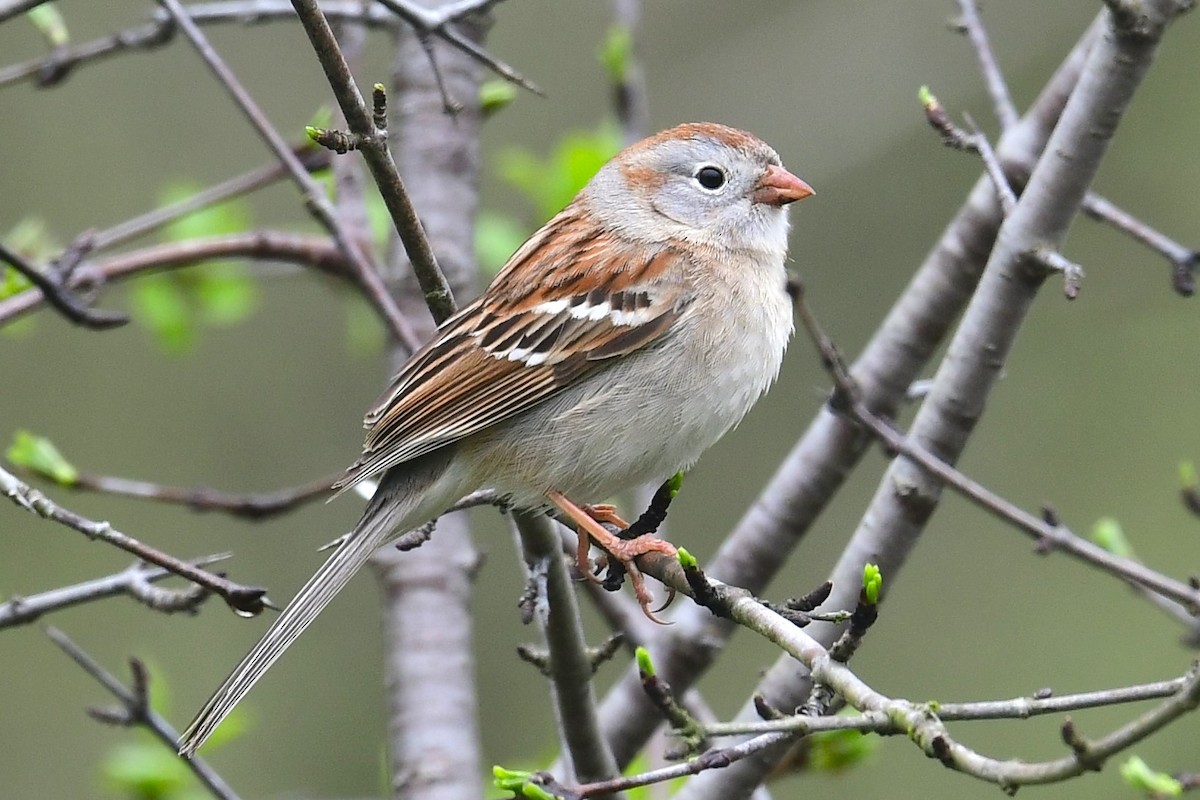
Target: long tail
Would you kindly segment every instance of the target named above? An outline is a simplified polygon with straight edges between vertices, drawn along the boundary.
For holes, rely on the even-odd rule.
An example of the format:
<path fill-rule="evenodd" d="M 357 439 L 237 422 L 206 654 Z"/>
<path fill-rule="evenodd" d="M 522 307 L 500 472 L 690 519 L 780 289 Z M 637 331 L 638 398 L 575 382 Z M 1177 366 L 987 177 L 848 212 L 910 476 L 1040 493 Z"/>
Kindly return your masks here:
<path fill-rule="evenodd" d="M 374 552 L 397 533 L 424 522 L 455 501 L 458 495 L 443 500 L 436 484 L 446 468 L 444 460 L 438 458 L 434 464 L 428 457 L 417 464 L 406 464 L 387 473 L 358 525 L 302 588 L 265 633 L 200 710 L 179 740 L 179 754 L 191 757 L 270 667 L 316 618 Z"/>

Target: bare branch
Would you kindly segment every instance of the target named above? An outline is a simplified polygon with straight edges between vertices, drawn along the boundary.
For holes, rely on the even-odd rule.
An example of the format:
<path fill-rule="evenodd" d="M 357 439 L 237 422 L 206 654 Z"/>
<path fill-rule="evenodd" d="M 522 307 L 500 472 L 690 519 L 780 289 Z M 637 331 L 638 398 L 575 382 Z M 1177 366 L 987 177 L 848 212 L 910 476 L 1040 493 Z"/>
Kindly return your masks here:
<path fill-rule="evenodd" d="M 168 613 L 183 612 L 192 613 L 208 595 L 207 590 L 197 585 L 181 590 L 156 589 L 151 584 L 172 576 L 171 572 L 160 567 L 150 567 L 138 561 L 130 567 L 116 574 L 29 596 L 15 597 L 6 603 L 0 604 L 0 629 L 30 623 L 49 613 L 100 599 L 121 595 L 131 596 L 151 609 Z M 195 559 L 189 562 L 197 566 L 206 566 L 232 557 L 230 553 L 221 553 Z"/>
<path fill-rule="evenodd" d="M 456 309 L 452 293 L 434 254 L 388 148 L 387 132 L 376 129 L 373 114 L 367 107 L 355 84 L 332 31 L 315 0 L 293 0 L 293 4 L 320 61 L 343 114 L 352 132 L 361 138 L 360 149 L 384 200 L 434 319 L 440 323 Z"/>
<path fill-rule="evenodd" d="M 978 180 L 964 203 L 851 369 L 869 407 L 887 416 L 902 404 L 908 387 L 933 354 L 970 295 L 1003 220 L 991 180 L 985 176 Z M 813 421 L 708 565 L 711 574 L 755 592 L 763 590 L 859 461 L 871 441 L 853 421 L 826 409 Z M 692 684 L 709 667 L 734 627 L 704 610 L 685 605 L 675 615 L 671 631 L 658 633 L 646 646 L 678 691 Z M 1076 81 L 1100 28 L 1093 26 L 1063 63 L 1018 127 L 1002 135 L 999 148 L 1003 160 L 1022 157 L 1032 161 L 1044 146 Z M 633 676 L 624 676 L 602 702 L 602 718 L 620 764 L 627 765 L 659 723 Z M 857 593 L 852 572 L 861 574 L 862 563 L 879 551 L 874 542 L 868 542 L 852 570 L 834 573 L 835 607 L 849 605 Z M 790 702 L 793 707 L 805 699 L 799 692 Z"/>
<path fill-rule="evenodd" d="M 1195 664 L 1183 678 L 1112 693 L 1115 702 L 1166 697 L 1157 707 L 1094 741 L 1079 739 L 1072 755 L 1045 762 L 1023 762 L 1012 759 L 995 759 L 968 748 L 950 737 L 938 708 L 880 694 L 834 658 L 820 643 L 740 589 L 713 582 L 724 597 L 729 612 L 738 623 L 763 635 L 808 668 L 815 682 L 826 684 L 864 715 L 859 720 L 862 729 L 906 736 L 925 753 L 947 767 L 1010 790 L 1020 786 L 1056 783 L 1098 768 L 1111 756 L 1139 742 L 1176 719 L 1200 706 L 1200 671 Z M 794 733 L 767 732 L 732 747 L 708 751 L 685 764 L 594 784 L 570 788 L 582 798 L 718 769 L 723 776 L 735 764 L 745 765 L 747 756 L 772 752 L 800 735 L 818 730 L 839 729 L 843 724 L 830 717 L 796 717 Z M 960 706 L 954 710 L 963 715 L 995 713 L 998 709 L 990 704 L 981 709 Z M 698 783 L 690 782 L 681 792 L 687 797 Z M 1023 701 L 1010 707 L 1014 712 L 1034 701 Z M 1095 695 L 1083 703 L 1095 705 Z"/>
<path fill-rule="evenodd" d="M 243 615 L 260 614 L 265 606 L 265 589 L 242 585 L 202 569 L 194 564 L 174 557 L 147 545 L 115 529 L 110 523 L 94 521 L 59 506 L 39 491 L 27 485 L 0 467 L 0 492 L 21 508 L 77 531 L 92 539 L 111 544 L 147 562 L 152 563 L 189 580 L 221 596 L 232 609 Z"/>
<path fill-rule="evenodd" d="M 983 162 L 987 173 L 995 186 L 1002 210 L 1006 216 L 1012 212 L 1016 205 L 1017 199 L 999 160 L 986 137 L 979 129 L 968 115 L 965 119 L 971 128 L 974 147 L 979 154 Z"/>
<path fill-rule="evenodd" d="M 427 40 L 430 35 L 437 36 L 508 81 L 536 94 L 544 95 L 543 90 L 511 67 L 493 56 L 477 44 L 454 29 L 451 24 L 472 15 L 484 12 L 500 0 L 461 0 L 431 9 L 401 0 L 378 0 L 379 4 L 386 7 L 412 26 L 420 40 Z M 448 98 L 447 94 L 443 92 L 443 98 Z"/>
<path fill-rule="evenodd" d="M 41 293 L 44 298 L 64 317 L 75 324 L 95 330 L 106 330 L 126 324 L 130 319 L 124 314 L 89 308 L 67 288 L 62 285 L 53 277 L 32 266 L 17 254 L 0 243 L 0 261 L 8 263 L 11 267 L 28 279 Z"/>
<path fill-rule="evenodd" d="M 256 231 L 247 233 L 150 246 L 144 249 L 121 254 L 93 264 L 86 262 L 74 271 L 67 284 L 72 289 L 102 284 L 108 281 L 125 279 L 147 272 L 191 267 L 212 260 L 239 258 L 285 262 L 312 268 L 343 279 L 350 279 L 349 265 L 342 252 L 325 237 L 272 231 Z M 38 308 L 47 299 L 39 290 L 31 289 L 0 301 L 0 326 Z"/>
<path fill-rule="evenodd" d="M 1172 265 L 1172 280 L 1176 291 L 1181 295 L 1190 296 L 1195 292 L 1195 269 L 1200 260 L 1200 251 L 1190 250 L 1117 206 L 1107 199 L 1094 193 L 1090 193 L 1085 199 L 1083 210 L 1092 219 L 1103 222 L 1133 238 L 1168 259 Z"/>
<path fill-rule="evenodd" d="M 1136 35 L 1117 29 L 1108 14 L 1102 14 L 1104 31 L 1091 45 L 1080 78 L 1013 213 L 1004 222 L 985 269 L 935 379 L 934 386 L 913 421 L 908 437 L 949 464 L 957 459 L 984 407 L 985 401 L 1020 330 L 1023 319 L 1044 280 L 1045 270 L 1030 268 L 1027 252 L 1038 245 L 1058 248 L 1076 214 L 1125 109 L 1153 60 L 1165 28 L 1180 9 L 1171 0 L 1148 0 L 1154 11 L 1150 27 Z M 899 572 L 939 503 L 944 484 L 910 459 L 902 456 L 891 463 L 859 525 L 833 570 L 834 607 L 846 605 L 843 599 L 868 557 L 888 575 Z M 678 795 L 678 800 L 696 800 L 740 795 L 761 782 L 770 758 L 761 758 L 693 779 Z M 770 704 L 783 708 L 801 701 L 809 692 L 809 680 L 799 680 L 791 661 L 781 659 L 758 686 Z M 927 752 L 946 761 L 957 759 L 956 754 L 939 752 L 931 736 Z M 748 702 L 739 714 L 747 718 L 756 712 Z"/>
<path fill-rule="evenodd" d="M 874 413 L 862 402 L 860 392 L 842 363 L 836 350 L 801 296 L 797 301 L 797 311 L 805 328 L 822 353 L 824 362 L 835 380 L 837 394 L 831 404 L 854 418 L 891 451 L 910 459 L 940 481 L 980 507 L 1030 535 L 1043 547 L 1062 551 L 1131 583 L 1154 592 L 1200 614 L 1200 589 L 1181 581 L 1176 581 L 1133 560 L 1120 557 L 1076 534 L 1058 521 L 1052 522 L 1023 510 L 962 473 L 954 467 Z"/>
<path fill-rule="evenodd" d="M 562 552 L 561 539 L 553 523 L 543 515 L 514 514 L 514 524 L 528 569 L 545 570 L 545 595 L 535 606 L 543 611 L 535 615 L 549 649 L 548 672 L 554 694 L 560 729 L 576 778 L 585 782 L 609 780 L 620 772 L 598 724 L 592 680 L 592 665 L 587 650 L 578 609 Z"/>
<path fill-rule="evenodd" d="M 396 338 L 412 351 L 419 347 L 420 341 L 408 321 L 403 316 L 388 292 L 362 244 L 351 237 L 342 225 L 324 192 L 309 175 L 277 130 L 271 124 L 248 92 L 217 53 L 177 0 L 159 0 L 200 55 L 219 82 L 229 93 L 248 120 L 285 166 L 303 195 L 307 209 L 330 232 L 353 267 L 369 298 L 381 314 Z"/>
<path fill-rule="evenodd" d="M 226 513 L 231 516 L 257 521 L 291 511 L 303 504 L 329 495 L 331 484 L 340 477 L 340 473 L 312 480 L 302 485 L 264 493 L 226 493 L 203 487 L 197 488 L 172 487 L 149 482 L 80 472 L 71 488 L 121 496 L 146 499 L 169 504 L 186 506 L 196 511 L 210 511 Z"/>
<path fill-rule="evenodd" d="M 1004 76 L 992 51 L 986 30 L 981 20 L 977 0 L 959 0 L 963 30 L 967 36 L 976 54 L 985 83 L 992 100 L 996 116 L 1003 132 L 1017 124 L 1019 115 L 1010 95 Z"/>
<path fill-rule="evenodd" d="M 97 718 L 112 723 L 144 726 L 174 754 L 179 733 L 152 709 L 148 692 L 148 675 L 140 660 L 131 659 L 130 664 L 134 679 L 134 689 L 128 689 L 61 631 L 49 626 L 45 632 L 54 643 L 91 676 L 119 700 L 123 708 L 122 717 L 105 713 L 92 715 Z M 237 800 L 238 796 L 212 768 L 199 755 L 182 760 L 213 796 L 225 800 Z"/>

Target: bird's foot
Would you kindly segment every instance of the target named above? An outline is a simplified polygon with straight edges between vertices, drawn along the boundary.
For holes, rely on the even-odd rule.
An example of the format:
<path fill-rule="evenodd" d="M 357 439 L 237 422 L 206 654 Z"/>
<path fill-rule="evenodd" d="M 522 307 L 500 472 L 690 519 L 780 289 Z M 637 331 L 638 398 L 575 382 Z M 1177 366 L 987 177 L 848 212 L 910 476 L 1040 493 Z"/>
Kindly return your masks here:
<path fill-rule="evenodd" d="M 580 573 L 594 583 L 602 582 L 590 569 L 588 553 L 592 541 L 605 550 L 609 557 L 620 565 L 629 576 L 636 597 L 645 615 L 658 624 L 669 624 L 655 615 L 670 605 L 676 595 L 675 590 L 669 588 L 667 602 L 653 610 L 654 597 L 645 584 L 644 576 L 634 560 L 640 556 L 656 552 L 675 559 L 678 551 L 672 544 L 650 533 L 631 539 L 622 539 L 605 528 L 603 524 L 611 524 L 623 531 L 630 526 L 616 512 L 615 507 L 607 504 L 578 506 L 556 490 L 547 494 L 548 498 L 575 523 L 578 537 L 576 560 Z"/>

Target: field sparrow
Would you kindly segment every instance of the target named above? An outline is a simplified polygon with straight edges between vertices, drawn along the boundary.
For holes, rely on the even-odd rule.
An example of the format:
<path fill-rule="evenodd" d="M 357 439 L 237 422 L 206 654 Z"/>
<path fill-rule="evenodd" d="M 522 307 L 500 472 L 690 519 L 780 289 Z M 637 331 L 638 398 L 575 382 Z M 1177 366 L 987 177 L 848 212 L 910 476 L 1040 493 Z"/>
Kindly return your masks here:
<path fill-rule="evenodd" d="M 294 641 L 379 546 L 438 515 L 469 491 L 491 486 L 514 507 L 535 510 L 557 507 L 578 525 L 584 561 L 589 535 L 626 566 L 645 610 L 651 600 L 631 559 L 652 549 L 673 554 L 675 548 L 651 535 L 627 541 L 612 536 L 598 521 L 621 522 L 609 508 L 578 505 L 685 469 L 743 417 L 776 376 L 792 329 L 792 309 L 786 289 L 787 205 L 812 195 L 812 188 L 782 167 L 776 151 L 748 133 L 713 123 L 683 124 L 636 143 L 607 163 L 570 204 L 517 250 L 483 295 L 442 324 L 433 340 L 405 364 L 367 418 L 364 452 L 339 483 L 341 490 L 374 475 L 381 481 L 357 526 L 301 590 L 203 708 L 181 739 L 180 753 L 192 754 L 278 657 Z"/>

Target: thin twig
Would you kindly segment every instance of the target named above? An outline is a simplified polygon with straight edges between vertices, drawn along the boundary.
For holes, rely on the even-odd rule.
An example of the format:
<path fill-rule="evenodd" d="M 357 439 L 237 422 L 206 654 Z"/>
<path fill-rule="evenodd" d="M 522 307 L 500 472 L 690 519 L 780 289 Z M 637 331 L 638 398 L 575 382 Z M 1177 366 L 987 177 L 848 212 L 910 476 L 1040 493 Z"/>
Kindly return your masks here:
<path fill-rule="evenodd" d="M 434 319 L 439 323 L 454 313 L 455 305 L 451 290 L 433 252 L 388 148 L 387 132 L 376 129 L 373 110 L 368 109 L 355 83 L 331 29 L 316 0 L 293 0 L 293 4 L 320 62 L 351 132 L 362 138 L 360 149 L 384 200 Z"/>
<path fill-rule="evenodd" d="M 1064 758 L 1041 762 L 992 759 L 966 747 L 950 736 L 936 707 L 883 695 L 858 678 L 846 665 L 834 660 L 820 643 L 745 592 L 713 582 L 725 590 L 730 613 L 737 622 L 763 635 L 808 668 L 815 682 L 826 684 L 862 713 L 862 728 L 885 733 L 905 735 L 930 758 L 935 758 L 946 767 L 1010 789 L 1023 785 L 1059 782 L 1100 767 L 1106 759 L 1140 741 L 1200 705 L 1200 671 L 1195 663 L 1184 677 L 1156 685 L 1154 692 L 1138 686 L 1132 692 L 1166 698 L 1155 708 L 1095 741 L 1080 740 L 1080 748 Z M 635 775 L 570 788 L 578 797 L 587 798 L 725 767 L 793 739 L 797 733 L 767 732 L 731 747 L 707 751 L 687 763 Z M 833 717 L 798 718 L 795 723 L 804 732 L 842 727 Z M 1156 693 L 1167 684 L 1173 691 Z"/>
<path fill-rule="evenodd" d="M 203 33 L 188 15 L 178 0 L 159 0 L 200 55 L 219 82 L 229 93 L 248 120 L 285 166 L 302 193 L 307 208 L 334 238 L 353 266 L 358 278 L 371 301 L 379 311 L 398 340 L 412 351 L 421 344 L 407 319 L 402 315 L 365 250 L 343 227 L 325 193 L 310 176 L 281 135 L 268 120 L 252 97 L 211 45 Z"/>
<path fill-rule="evenodd" d="M 991 48 L 986 29 L 981 20 L 976 0 L 959 0 L 962 28 L 969 40 L 976 54 L 984 81 L 992 101 L 997 119 L 999 121 L 1002 133 L 1016 125 L 1019 120 L 1019 115 L 1011 97 L 1002 71 Z"/>
<path fill-rule="evenodd" d="M 122 313 L 89 308 L 69 289 L 60 284 L 50 275 L 36 268 L 0 242 L 0 261 L 5 262 L 22 275 L 39 290 L 44 298 L 65 318 L 75 324 L 94 330 L 106 330 L 126 324 L 130 319 Z"/>
<path fill-rule="evenodd" d="M 246 258 L 259 262 L 259 271 L 266 271 L 281 262 L 314 269 L 334 277 L 351 280 L 350 266 L 341 251 L 326 237 L 275 231 L 260 230 L 244 233 L 156 245 L 139 250 L 127 252 L 96 263 L 85 263 L 75 270 L 67 284 L 72 289 L 110 281 L 127 279 L 148 272 L 192 267 L 213 260 Z M 39 290 L 30 289 L 0 301 L 0 325 L 6 324 L 40 307 L 47 299 Z"/>
<path fill-rule="evenodd" d="M 528 569 L 544 571 L 545 579 L 541 584 L 548 595 L 534 604 L 545 613 L 535 614 L 549 650 L 548 675 L 551 681 L 562 735 L 577 778 L 586 782 L 612 779 L 620 772 L 597 721 L 591 662 L 587 651 L 578 608 L 562 554 L 560 539 L 553 523 L 543 516 L 517 513 L 513 520 Z"/>
<path fill-rule="evenodd" d="M 230 607 L 241 615 L 256 615 L 265 608 L 265 589 L 239 584 L 145 544 L 117 530 L 108 522 L 91 520 L 56 504 L 41 492 L 27 485 L 0 467 L 0 493 L 25 510 L 75 530 L 94 540 L 99 540 L 115 546 L 147 562 L 152 563 L 202 586 L 223 598 Z"/>
<path fill-rule="evenodd" d="M 154 610 L 168 613 L 193 611 L 209 592 L 196 584 L 181 590 L 158 589 L 150 585 L 172 576 L 171 572 L 160 567 L 151 567 L 141 562 L 136 562 L 128 568 L 112 575 L 28 596 L 13 597 L 10 601 L 0 604 L 0 629 L 30 623 L 49 613 L 100 599 L 121 595 L 130 596 Z M 230 558 L 232 553 L 219 553 L 190 560 L 195 566 L 205 566 Z"/>
<path fill-rule="evenodd" d="M 1053 525 L 1017 506 L 978 483 L 916 443 L 864 404 L 835 347 L 825 334 L 801 295 L 796 302 L 797 313 L 811 338 L 821 351 L 822 359 L 835 382 L 838 396 L 831 403 L 837 410 L 848 413 L 890 450 L 902 455 L 965 498 L 1028 534 L 1041 544 L 1051 546 L 1125 580 L 1146 588 L 1200 613 L 1200 589 L 1170 578 L 1135 561 L 1118 556 L 1079 536 L 1063 525 Z"/>
<path fill-rule="evenodd" d="M 55 48 L 45 56 L 14 64 L 0 69 L 0 87 L 31 79 L 40 88 L 55 86 L 71 75 L 77 67 L 128 51 L 141 50 L 149 51 L 165 46 L 173 39 L 176 29 L 168 18 L 123 30 L 115 34 L 76 45 L 66 45 Z"/>
<path fill-rule="evenodd" d="M 121 702 L 123 708 L 118 715 L 106 711 L 89 709 L 93 717 L 106 722 L 127 725 L 138 725 L 146 728 L 174 754 L 179 734 L 168 722 L 152 709 L 149 696 L 148 674 L 139 659 L 131 659 L 130 664 L 133 675 L 134 689 L 127 688 L 61 631 L 53 627 L 44 629 L 51 640 L 85 671 Z M 227 800 L 237 800 L 238 795 L 201 757 L 193 755 L 183 761 L 213 796 Z"/>
<path fill-rule="evenodd" d="M 1084 273 L 1082 266 L 1069 260 L 1059 252 L 1045 248 L 1036 248 L 1028 252 L 1030 256 L 1050 271 L 1063 275 L 1064 293 L 1067 299 L 1073 300 L 1077 298 Z"/>
<path fill-rule="evenodd" d="M 995 186 L 1000 205 L 1005 216 L 1010 215 L 1017 203 L 1017 198 L 1009 182 L 1008 178 L 991 145 L 986 136 L 978 127 L 970 116 L 966 114 L 965 119 L 971 129 L 974 148 L 983 162 L 986 171 Z"/>
<path fill-rule="evenodd" d="M 264 493 L 227 493 L 204 487 L 192 488 L 167 486 L 150 482 L 80 472 L 70 488 L 121 496 L 146 499 L 169 504 L 186 506 L 196 511 L 222 512 L 231 516 L 257 521 L 290 511 L 307 502 L 329 495 L 331 484 L 340 477 L 340 473 L 312 480 L 301 485 Z"/>
<path fill-rule="evenodd" d="M 1049 697 L 1018 697 L 1007 700 L 999 700 L 930 704 L 930 711 L 943 722 L 996 720 L 1000 719 L 1021 720 L 1039 716 L 1171 697 L 1185 688 L 1191 678 L 1186 675 L 1174 679 L 1111 689 Z M 819 730 L 857 730 L 863 732 L 887 732 L 892 723 L 880 712 L 864 712 L 853 715 L 816 718 L 791 716 L 780 719 L 757 722 L 718 723 L 705 725 L 705 732 L 714 737 L 742 735 L 755 735 L 774 731 L 815 732 Z"/>
<path fill-rule="evenodd" d="M 1189 249 L 1125 211 L 1106 198 L 1095 193 L 1089 193 L 1084 202 L 1083 211 L 1089 218 L 1102 222 L 1127 235 L 1168 259 L 1172 265 L 1172 280 L 1175 290 L 1182 295 L 1191 296 L 1195 291 L 1195 269 L 1200 260 L 1200 251 Z"/>
<path fill-rule="evenodd" d="M 436 8 L 427 8 L 399 0 L 376 0 L 413 27 L 419 37 L 427 38 L 431 35 L 438 36 L 473 59 L 487 67 L 506 80 L 538 95 L 544 96 L 544 91 L 507 64 L 497 59 L 477 44 L 454 29 L 451 24 L 469 15 L 485 11 L 500 0 L 461 0 L 457 3 L 449 3 Z"/>
<path fill-rule="evenodd" d="M 158 230 L 176 220 L 233 198 L 249 194 L 271 185 L 288 176 L 286 167 L 277 161 L 201 190 L 182 200 L 150 211 L 93 234 L 91 252 L 95 253 Z M 315 172 L 330 167 L 331 156 L 327 151 L 305 142 L 302 146 L 293 147 L 293 151 L 308 172 Z"/>
<path fill-rule="evenodd" d="M 1200 262 L 1200 251 L 1190 250 L 1117 206 L 1102 196 L 1090 191 L 1084 197 L 1081 206 L 1083 213 L 1091 219 L 1103 222 L 1124 233 L 1168 259 L 1172 266 L 1172 283 L 1175 290 L 1185 297 L 1195 293 L 1195 271 Z M 1022 189 L 1029 173 L 1030 164 L 1006 163 L 995 155 L 983 155 L 983 150 L 991 151 L 987 140 L 972 123 L 973 132 L 969 133 L 954 124 L 935 96 L 923 89 L 920 95 L 928 122 L 939 134 L 944 144 L 957 150 L 980 153 L 983 157 L 988 174 L 1006 206 L 1006 215 L 1015 204 L 1014 191 Z"/>

